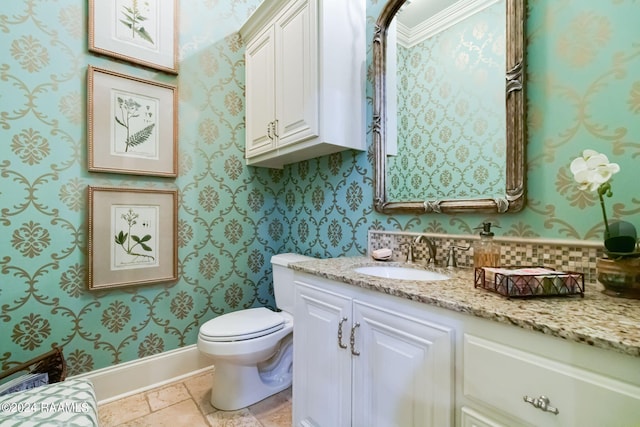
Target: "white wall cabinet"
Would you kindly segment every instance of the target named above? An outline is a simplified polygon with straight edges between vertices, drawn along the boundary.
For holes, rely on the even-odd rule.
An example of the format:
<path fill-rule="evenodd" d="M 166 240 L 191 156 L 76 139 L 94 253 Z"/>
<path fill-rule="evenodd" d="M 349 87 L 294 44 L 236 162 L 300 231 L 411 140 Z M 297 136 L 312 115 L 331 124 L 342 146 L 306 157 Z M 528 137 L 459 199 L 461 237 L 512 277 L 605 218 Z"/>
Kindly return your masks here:
<path fill-rule="evenodd" d="M 453 424 L 453 361 L 454 329 L 412 312 L 398 311 L 386 304 L 381 305 L 380 295 L 363 292 L 326 280 L 304 279 L 296 282 L 296 294 L 294 348 L 294 395 L 293 416 L 295 426 L 445 426 Z"/>
<path fill-rule="evenodd" d="M 287 164 L 347 149 L 366 150 L 364 118 L 365 117 L 366 13 L 364 0 L 275 0 L 263 2 L 240 30 L 246 46 L 245 59 L 246 123 L 246 160 L 249 165 L 280 168 Z"/>

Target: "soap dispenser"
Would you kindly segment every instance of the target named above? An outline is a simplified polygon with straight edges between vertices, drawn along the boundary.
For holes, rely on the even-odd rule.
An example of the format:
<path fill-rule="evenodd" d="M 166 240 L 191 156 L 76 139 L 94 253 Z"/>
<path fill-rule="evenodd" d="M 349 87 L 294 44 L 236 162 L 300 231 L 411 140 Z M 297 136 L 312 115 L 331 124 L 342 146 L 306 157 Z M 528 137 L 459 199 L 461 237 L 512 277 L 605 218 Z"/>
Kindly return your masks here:
<path fill-rule="evenodd" d="M 480 234 L 480 239 L 474 243 L 473 250 L 473 260 L 475 268 L 484 267 L 498 267 L 500 262 L 500 246 L 493 240 L 494 234 L 491 230 L 492 224 L 491 222 L 483 222 L 482 226 L 475 229 L 481 229 Z"/>

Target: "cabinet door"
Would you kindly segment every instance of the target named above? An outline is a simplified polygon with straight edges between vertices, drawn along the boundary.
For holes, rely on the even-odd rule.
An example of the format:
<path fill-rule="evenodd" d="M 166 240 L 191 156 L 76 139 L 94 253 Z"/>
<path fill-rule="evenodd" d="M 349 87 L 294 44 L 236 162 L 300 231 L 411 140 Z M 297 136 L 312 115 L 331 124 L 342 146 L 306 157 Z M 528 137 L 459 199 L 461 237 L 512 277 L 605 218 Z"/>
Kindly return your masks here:
<path fill-rule="evenodd" d="M 293 408 L 293 426 L 349 426 L 351 415 L 351 358 L 348 349 L 340 347 L 338 337 L 339 327 L 343 328 L 342 344 L 348 344 L 349 328 L 351 321 L 351 300 L 343 296 L 296 282 L 296 296 L 294 314 L 295 323 L 294 332 L 293 388 L 295 397 Z"/>
<path fill-rule="evenodd" d="M 318 36 L 317 31 L 316 0 L 300 0 L 295 2 L 275 24 L 276 54 L 276 105 L 276 131 L 278 140 L 277 145 L 283 146 L 318 136 L 318 101 L 319 92 L 318 83 L 318 63 L 317 50 Z"/>
<path fill-rule="evenodd" d="M 272 133 L 271 124 L 275 119 L 274 59 L 274 27 L 270 27 L 247 46 L 245 57 L 246 75 L 246 158 L 250 157 L 273 148 L 275 143 Z"/>
<path fill-rule="evenodd" d="M 353 306 L 355 330 L 355 351 L 361 354 L 353 358 L 353 425 L 366 427 L 383 426 L 417 427 L 422 426 L 453 426 L 454 401 L 453 397 L 454 373 L 454 330 L 448 327 L 355 300 Z"/>

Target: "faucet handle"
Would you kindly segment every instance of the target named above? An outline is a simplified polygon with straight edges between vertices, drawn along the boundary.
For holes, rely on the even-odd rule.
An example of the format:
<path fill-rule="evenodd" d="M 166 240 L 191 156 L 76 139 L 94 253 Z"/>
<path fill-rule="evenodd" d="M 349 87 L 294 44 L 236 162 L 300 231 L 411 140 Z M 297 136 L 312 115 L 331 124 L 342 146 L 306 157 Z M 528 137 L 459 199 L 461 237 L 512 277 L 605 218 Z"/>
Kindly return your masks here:
<path fill-rule="evenodd" d="M 413 243 L 409 243 L 407 244 L 408 248 L 406 262 L 409 263 L 413 263 L 414 261 L 414 257 L 413 250 L 414 246 Z"/>
<path fill-rule="evenodd" d="M 457 258 L 456 249 L 465 250 L 469 250 L 471 246 L 469 245 L 465 247 L 465 246 L 452 245 L 449 249 L 449 251 L 447 261 L 447 268 L 454 268 L 458 266 L 457 263 Z"/>

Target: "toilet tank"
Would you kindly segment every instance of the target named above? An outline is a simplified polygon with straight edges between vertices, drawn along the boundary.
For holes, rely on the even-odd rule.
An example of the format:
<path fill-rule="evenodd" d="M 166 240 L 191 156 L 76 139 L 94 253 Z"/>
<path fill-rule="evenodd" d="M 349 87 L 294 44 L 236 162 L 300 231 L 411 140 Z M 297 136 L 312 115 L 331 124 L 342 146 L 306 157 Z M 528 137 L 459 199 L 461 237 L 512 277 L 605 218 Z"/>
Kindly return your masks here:
<path fill-rule="evenodd" d="M 271 261 L 273 273 L 273 284 L 276 307 L 288 313 L 293 314 L 294 300 L 295 297 L 293 275 L 295 272 L 287 267 L 294 262 L 313 260 L 314 258 L 303 255 L 292 253 L 285 253 L 272 256 Z"/>

